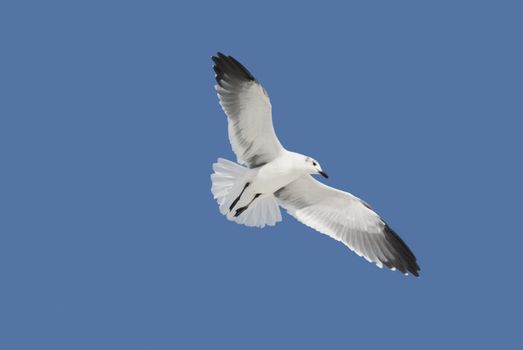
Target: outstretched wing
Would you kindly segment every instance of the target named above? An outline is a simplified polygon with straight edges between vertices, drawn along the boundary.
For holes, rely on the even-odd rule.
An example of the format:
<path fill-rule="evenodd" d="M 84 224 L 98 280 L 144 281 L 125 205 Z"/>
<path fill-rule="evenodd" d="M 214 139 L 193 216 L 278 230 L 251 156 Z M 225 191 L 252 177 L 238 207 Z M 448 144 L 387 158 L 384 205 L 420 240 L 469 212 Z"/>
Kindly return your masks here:
<path fill-rule="evenodd" d="M 350 194 L 325 185 L 313 179 L 310 175 L 306 175 L 279 190 L 275 193 L 280 205 L 286 209 L 289 213 L 302 223 L 343 243 L 359 255 L 381 267 L 384 265 L 392 269 L 397 269 L 405 274 L 409 272 L 418 277 L 420 269 L 414 255 L 403 241 L 365 202 Z"/>
<path fill-rule="evenodd" d="M 274 159 L 282 152 L 283 148 L 275 134 L 272 122 L 272 109 L 268 95 L 264 89 L 249 71 L 245 67 L 232 57 L 219 53 L 212 57 L 217 84 L 215 88 L 218 94 L 222 108 L 228 117 L 228 130 L 230 142 L 239 162 L 253 168 L 264 164 Z"/>

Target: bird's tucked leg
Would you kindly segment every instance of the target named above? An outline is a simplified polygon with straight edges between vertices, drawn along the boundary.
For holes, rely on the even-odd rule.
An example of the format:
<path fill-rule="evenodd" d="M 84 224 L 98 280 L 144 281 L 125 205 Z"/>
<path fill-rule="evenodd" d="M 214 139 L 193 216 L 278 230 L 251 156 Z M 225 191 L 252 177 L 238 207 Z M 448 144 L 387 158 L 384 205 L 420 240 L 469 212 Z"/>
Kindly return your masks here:
<path fill-rule="evenodd" d="M 251 205 L 254 200 L 258 198 L 261 194 L 262 193 L 257 193 L 251 201 L 246 205 L 242 207 L 237 209 L 235 213 L 234 217 L 237 217 L 246 210 L 247 210 L 250 205 Z"/>
<path fill-rule="evenodd" d="M 247 182 L 242 190 L 238 196 L 232 203 L 229 208 L 229 211 L 231 211 L 240 199 L 246 189 L 250 184 L 251 183 Z"/>

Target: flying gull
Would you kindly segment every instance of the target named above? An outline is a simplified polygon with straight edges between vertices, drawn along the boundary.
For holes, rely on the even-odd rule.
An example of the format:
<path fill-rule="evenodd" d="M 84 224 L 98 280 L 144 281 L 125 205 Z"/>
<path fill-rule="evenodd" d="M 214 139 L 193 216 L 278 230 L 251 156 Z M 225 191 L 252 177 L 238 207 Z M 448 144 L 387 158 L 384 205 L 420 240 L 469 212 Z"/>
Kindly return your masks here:
<path fill-rule="evenodd" d="M 311 157 L 286 150 L 280 143 L 273 128 L 271 105 L 267 92 L 249 71 L 234 58 L 218 52 L 213 58 L 217 84 L 216 88 L 222 108 L 227 116 L 229 139 L 239 164 L 220 158 L 213 165 L 212 192 L 219 205 L 220 212 L 230 220 L 244 225 L 258 227 L 271 226 L 282 220 L 279 207 L 283 207 L 291 215 L 304 224 L 343 243 L 357 254 L 380 267 L 385 267 L 418 276 L 420 270 L 415 256 L 399 236 L 365 202 L 349 193 L 325 185 L 310 176 L 316 174 L 329 178 L 318 162 Z"/>

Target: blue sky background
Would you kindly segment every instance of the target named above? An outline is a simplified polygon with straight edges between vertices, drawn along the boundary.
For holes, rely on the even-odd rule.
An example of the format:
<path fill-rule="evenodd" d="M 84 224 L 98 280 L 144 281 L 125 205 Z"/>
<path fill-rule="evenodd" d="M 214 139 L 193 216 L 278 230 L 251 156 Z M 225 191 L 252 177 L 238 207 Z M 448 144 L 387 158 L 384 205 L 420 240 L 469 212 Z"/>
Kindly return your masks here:
<path fill-rule="evenodd" d="M 519 2 L 447 1 L 377 1 L 288 5 L 280 2 L 195 2 L 183 6 L 173 2 L 4 2 L 0 6 L 0 330 L 1 349 L 204 349 L 515 348 L 521 341 L 522 160 L 522 6 Z M 229 222 L 220 215 L 210 192 L 211 163 L 219 156 L 234 159 L 226 134 L 226 119 L 216 100 L 210 56 L 219 50 L 237 57 L 263 84 L 272 98 L 275 128 L 285 147 L 316 157 L 331 177 L 328 184 L 354 193 L 369 202 L 406 241 L 418 257 L 422 270 L 419 280 L 374 267 L 333 240 L 302 225 L 287 215 L 275 228 L 251 229 Z"/>

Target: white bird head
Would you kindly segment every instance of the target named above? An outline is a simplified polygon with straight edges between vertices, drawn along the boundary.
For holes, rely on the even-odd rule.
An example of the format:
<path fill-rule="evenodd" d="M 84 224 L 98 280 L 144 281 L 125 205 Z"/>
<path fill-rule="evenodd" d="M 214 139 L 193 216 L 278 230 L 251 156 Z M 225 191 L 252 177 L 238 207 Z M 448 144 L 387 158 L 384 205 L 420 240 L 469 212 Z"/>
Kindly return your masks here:
<path fill-rule="evenodd" d="M 305 168 L 308 172 L 310 174 L 319 174 L 324 177 L 328 179 L 328 176 L 322 169 L 319 163 L 314 159 L 310 157 L 305 157 Z"/>

